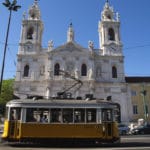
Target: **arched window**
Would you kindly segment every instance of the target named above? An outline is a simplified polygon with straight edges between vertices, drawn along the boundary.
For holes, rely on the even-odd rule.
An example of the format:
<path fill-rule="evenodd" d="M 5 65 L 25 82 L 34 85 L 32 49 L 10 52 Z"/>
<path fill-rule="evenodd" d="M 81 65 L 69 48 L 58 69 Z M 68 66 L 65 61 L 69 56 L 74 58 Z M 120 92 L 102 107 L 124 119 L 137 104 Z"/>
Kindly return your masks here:
<path fill-rule="evenodd" d="M 108 19 L 112 19 L 110 14 L 108 14 L 107 17 Z"/>
<path fill-rule="evenodd" d="M 101 75 L 101 67 L 99 66 L 97 66 L 96 71 L 96 77 L 100 77 Z"/>
<path fill-rule="evenodd" d="M 109 28 L 108 33 L 108 40 L 115 41 L 115 34 L 113 29 L 111 28 Z"/>
<path fill-rule="evenodd" d="M 114 65 L 112 68 L 112 78 L 117 78 L 117 69 Z"/>
<path fill-rule="evenodd" d="M 26 77 L 30 76 L 29 75 L 29 65 L 26 65 L 24 68 L 24 72 L 23 76 Z"/>
<path fill-rule="evenodd" d="M 33 39 L 34 28 L 32 27 L 30 27 L 27 32 L 27 39 L 30 39 L 28 40 Z"/>
<path fill-rule="evenodd" d="M 82 64 L 81 69 L 81 76 L 87 76 L 87 68 L 86 64 Z"/>
<path fill-rule="evenodd" d="M 57 62 L 54 67 L 54 74 L 55 76 L 59 76 L 59 74 L 60 66 Z"/>

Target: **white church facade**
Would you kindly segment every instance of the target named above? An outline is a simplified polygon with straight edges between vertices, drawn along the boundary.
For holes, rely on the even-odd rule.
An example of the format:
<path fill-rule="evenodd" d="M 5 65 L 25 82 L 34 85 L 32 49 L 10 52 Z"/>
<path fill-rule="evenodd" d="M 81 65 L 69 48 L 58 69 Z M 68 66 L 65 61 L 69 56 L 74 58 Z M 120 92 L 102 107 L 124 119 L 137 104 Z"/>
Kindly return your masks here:
<path fill-rule="evenodd" d="M 105 3 L 104 8 L 101 13 L 101 18 L 98 25 L 99 43 L 99 48 L 94 48 L 94 45 L 92 41 L 87 42 L 89 47 L 85 48 L 75 42 L 74 38 L 75 32 L 71 23 L 69 27 L 67 33 L 67 40 L 65 44 L 55 48 L 53 44 L 53 41 L 49 41 L 48 46 L 46 49 L 42 47 L 42 37 L 44 26 L 41 17 L 40 9 L 39 9 L 37 1 L 35 0 L 34 4 L 30 7 L 29 11 L 28 16 L 24 16 L 22 23 L 21 35 L 17 57 L 17 67 L 15 83 L 14 90 L 15 95 L 20 97 L 24 97 L 30 95 L 42 96 L 48 99 L 51 99 L 51 97 L 55 97 L 61 92 L 65 91 L 71 95 L 68 95 L 72 98 L 85 100 L 89 96 L 98 99 L 104 99 L 111 98 L 111 100 L 120 104 L 121 110 L 121 122 L 129 122 L 132 116 L 132 109 L 131 100 L 130 89 L 125 81 L 124 62 L 124 58 L 122 49 L 123 45 L 120 38 L 120 22 L 119 13 L 115 14 L 113 9 L 108 2 Z M 58 71 L 62 69 L 62 73 Z M 66 75 L 69 74 L 70 77 Z M 64 74 L 65 71 L 67 74 Z"/>

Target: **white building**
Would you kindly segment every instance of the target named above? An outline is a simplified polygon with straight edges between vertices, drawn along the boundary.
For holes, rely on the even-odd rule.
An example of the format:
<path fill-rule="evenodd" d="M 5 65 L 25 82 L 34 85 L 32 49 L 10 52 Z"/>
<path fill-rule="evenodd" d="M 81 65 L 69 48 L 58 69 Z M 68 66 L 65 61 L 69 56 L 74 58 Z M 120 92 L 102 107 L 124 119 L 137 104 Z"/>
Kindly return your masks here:
<path fill-rule="evenodd" d="M 66 92 L 70 92 L 73 98 L 79 98 L 84 100 L 90 93 L 94 98 L 101 99 L 105 99 L 110 96 L 111 96 L 112 101 L 119 103 L 121 107 L 121 120 L 124 122 L 128 122 L 132 116 L 132 110 L 130 92 L 129 88 L 125 81 L 124 64 L 124 58 L 122 50 L 122 43 L 120 37 L 120 22 L 119 15 L 114 13 L 113 9 L 107 1 L 101 14 L 101 18 L 98 25 L 99 42 L 100 46 L 99 49 L 95 49 L 92 41 L 89 41 L 88 48 L 84 48 L 74 41 L 74 30 L 72 24 L 70 24 L 67 34 L 67 40 L 65 44 L 58 47 L 54 49 L 53 41 L 49 41 L 47 49 L 42 48 L 42 35 L 44 27 L 41 18 L 41 14 L 36 0 L 32 6 L 29 10 L 28 17 L 24 16 L 22 23 L 21 36 L 20 40 L 20 44 L 17 57 L 18 57 L 16 77 L 15 84 L 15 94 L 21 97 L 28 95 L 38 95 L 43 96 L 48 98 L 52 97 L 56 97 L 58 92 L 61 92 L 75 84 L 75 80 L 61 75 L 58 69 L 62 70 L 67 72 L 77 79 L 81 80 L 84 84 L 82 86 L 76 85 Z"/>

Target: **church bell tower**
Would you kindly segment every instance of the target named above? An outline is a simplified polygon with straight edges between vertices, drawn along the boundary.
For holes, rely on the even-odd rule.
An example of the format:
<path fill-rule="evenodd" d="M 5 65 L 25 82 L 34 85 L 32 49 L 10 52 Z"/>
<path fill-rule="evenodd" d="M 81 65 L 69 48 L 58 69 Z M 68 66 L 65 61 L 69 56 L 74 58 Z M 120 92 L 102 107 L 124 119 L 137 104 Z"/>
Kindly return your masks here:
<path fill-rule="evenodd" d="M 31 53 L 29 52 L 35 53 L 39 52 L 41 48 L 42 38 L 43 28 L 43 24 L 41 20 L 40 11 L 39 9 L 37 0 L 35 0 L 33 5 L 29 8 L 28 15 L 27 19 L 26 16 L 26 14 L 23 15 L 22 27 L 20 43 L 20 47 L 19 52 L 23 52 L 22 51 L 26 53 Z"/>
<path fill-rule="evenodd" d="M 105 55 L 117 55 L 121 56 L 122 54 L 122 45 L 120 37 L 120 18 L 118 13 L 115 14 L 113 9 L 110 5 L 108 1 L 109 0 L 107 0 L 104 6 L 103 10 L 101 14 L 101 21 L 99 21 L 98 31 L 99 33 L 99 37 L 100 49 L 102 50 L 102 54 Z"/>

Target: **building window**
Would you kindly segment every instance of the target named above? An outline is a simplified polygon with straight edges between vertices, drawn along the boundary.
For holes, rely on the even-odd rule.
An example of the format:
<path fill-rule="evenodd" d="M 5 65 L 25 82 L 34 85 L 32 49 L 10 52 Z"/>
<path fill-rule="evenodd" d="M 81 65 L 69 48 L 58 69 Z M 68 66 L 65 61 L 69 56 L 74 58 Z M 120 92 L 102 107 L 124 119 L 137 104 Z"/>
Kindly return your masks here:
<path fill-rule="evenodd" d="M 133 105 L 133 113 L 134 115 L 138 114 L 138 109 L 137 105 Z"/>
<path fill-rule="evenodd" d="M 87 68 L 86 64 L 82 64 L 81 71 L 81 76 L 87 76 Z"/>
<path fill-rule="evenodd" d="M 100 77 L 101 75 L 101 67 L 99 65 L 96 69 L 96 77 Z"/>
<path fill-rule="evenodd" d="M 114 65 L 112 68 L 112 78 L 117 78 L 117 69 Z"/>
<path fill-rule="evenodd" d="M 136 96 L 137 94 L 137 92 L 132 90 L 131 93 L 132 96 Z"/>
<path fill-rule="evenodd" d="M 23 76 L 26 77 L 30 76 L 29 75 L 29 65 L 26 65 L 24 68 L 24 72 Z"/>
<path fill-rule="evenodd" d="M 109 28 L 108 33 L 108 40 L 115 41 L 115 34 L 113 29 L 111 28 Z"/>
<path fill-rule="evenodd" d="M 55 63 L 54 70 L 54 74 L 55 76 L 59 76 L 60 65 L 57 63 L 56 65 Z"/>
<path fill-rule="evenodd" d="M 45 72 L 45 66 L 41 66 L 40 69 L 40 75 L 43 76 Z"/>
<path fill-rule="evenodd" d="M 33 39 L 34 28 L 32 27 L 30 27 L 27 32 L 27 39 L 29 39 L 29 40 Z"/>

